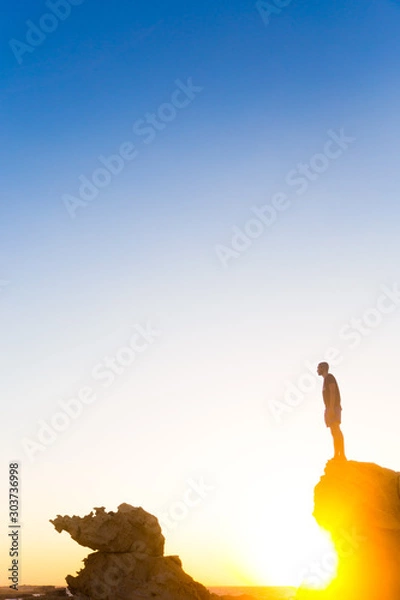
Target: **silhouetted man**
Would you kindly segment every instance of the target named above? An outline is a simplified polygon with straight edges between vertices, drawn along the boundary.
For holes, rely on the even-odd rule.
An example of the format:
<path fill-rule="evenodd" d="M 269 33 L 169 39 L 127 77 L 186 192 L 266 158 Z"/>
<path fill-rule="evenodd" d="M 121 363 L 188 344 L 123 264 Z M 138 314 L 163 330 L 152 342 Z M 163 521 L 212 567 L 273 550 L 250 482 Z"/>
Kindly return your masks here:
<path fill-rule="evenodd" d="M 322 376 L 324 380 L 322 392 L 325 406 L 325 413 L 324 415 L 326 427 L 330 428 L 333 439 L 334 447 L 334 459 L 339 459 L 346 460 L 344 448 L 344 438 L 340 428 L 341 420 L 341 413 L 342 409 L 341 404 L 341 400 L 339 388 L 335 377 L 329 373 L 329 365 L 325 361 L 318 364 L 317 370 L 318 375 Z"/>

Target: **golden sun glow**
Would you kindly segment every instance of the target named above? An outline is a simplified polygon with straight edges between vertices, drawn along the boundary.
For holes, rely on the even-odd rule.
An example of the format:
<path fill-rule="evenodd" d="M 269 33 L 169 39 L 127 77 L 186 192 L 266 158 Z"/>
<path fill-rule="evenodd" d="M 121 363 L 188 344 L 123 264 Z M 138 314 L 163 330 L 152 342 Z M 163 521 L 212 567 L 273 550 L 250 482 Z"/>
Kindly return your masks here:
<path fill-rule="evenodd" d="M 324 533 L 311 523 L 303 528 L 299 526 L 297 530 L 285 531 L 277 519 L 276 530 L 271 529 L 271 523 L 257 531 L 252 528 L 242 540 L 241 564 L 243 573 L 246 573 L 246 579 L 250 581 L 255 585 L 279 585 L 283 582 L 287 585 L 300 586 L 313 589 L 323 589 L 329 584 L 336 574 L 337 556 L 332 543 Z M 268 530 L 268 538 L 264 535 Z"/>
<path fill-rule="evenodd" d="M 226 514 L 226 519 L 235 525 L 226 531 L 229 542 L 229 555 L 235 558 L 234 563 L 241 566 L 236 571 L 238 585 L 285 585 L 297 587 L 302 586 L 313 589 L 324 589 L 336 575 L 337 555 L 330 536 L 317 525 L 312 515 L 313 505 L 313 498 L 293 492 L 293 480 L 289 480 L 285 471 L 274 475 L 274 481 L 259 480 L 256 485 L 253 479 L 252 494 L 249 494 L 245 487 L 236 491 L 236 506 L 240 506 L 240 517 Z"/>

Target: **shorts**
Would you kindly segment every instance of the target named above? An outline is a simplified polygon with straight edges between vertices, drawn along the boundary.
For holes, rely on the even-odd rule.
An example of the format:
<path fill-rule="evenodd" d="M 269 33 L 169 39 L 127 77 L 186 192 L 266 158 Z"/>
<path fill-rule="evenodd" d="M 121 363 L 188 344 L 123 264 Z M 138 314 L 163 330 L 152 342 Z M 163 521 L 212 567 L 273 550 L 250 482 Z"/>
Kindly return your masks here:
<path fill-rule="evenodd" d="M 325 423 L 327 427 L 330 427 L 335 424 L 340 424 L 341 422 L 341 413 L 342 409 L 340 405 L 334 408 L 334 409 L 332 417 L 328 418 L 328 412 L 326 408 L 325 410 L 324 417 Z"/>

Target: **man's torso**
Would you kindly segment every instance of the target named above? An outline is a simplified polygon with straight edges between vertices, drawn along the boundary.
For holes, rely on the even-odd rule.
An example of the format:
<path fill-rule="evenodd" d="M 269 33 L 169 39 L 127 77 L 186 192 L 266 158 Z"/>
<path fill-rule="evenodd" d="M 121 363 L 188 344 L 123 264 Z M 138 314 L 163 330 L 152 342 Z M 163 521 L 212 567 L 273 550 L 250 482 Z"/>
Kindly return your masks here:
<path fill-rule="evenodd" d="M 323 389 L 322 390 L 323 398 L 325 406 L 329 406 L 328 405 L 330 398 L 331 389 L 332 383 L 334 388 L 334 400 L 333 407 L 337 407 L 341 405 L 341 401 L 339 388 L 336 380 L 334 376 L 329 373 L 324 379 Z"/>

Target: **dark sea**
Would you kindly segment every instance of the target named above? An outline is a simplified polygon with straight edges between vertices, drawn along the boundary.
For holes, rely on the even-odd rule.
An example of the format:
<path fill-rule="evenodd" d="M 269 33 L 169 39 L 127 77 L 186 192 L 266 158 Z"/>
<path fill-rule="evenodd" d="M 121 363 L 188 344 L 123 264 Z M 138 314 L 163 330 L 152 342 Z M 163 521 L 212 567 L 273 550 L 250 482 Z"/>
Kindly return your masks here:
<path fill-rule="evenodd" d="M 213 587 L 208 589 L 212 592 L 219 595 L 240 596 L 244 595 L 253 598 L 256 600 L 290 600 L 294 598 L 296 589 L 291 587 Z"/>

